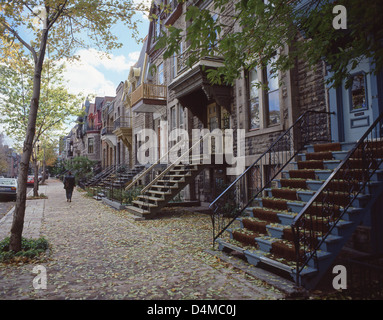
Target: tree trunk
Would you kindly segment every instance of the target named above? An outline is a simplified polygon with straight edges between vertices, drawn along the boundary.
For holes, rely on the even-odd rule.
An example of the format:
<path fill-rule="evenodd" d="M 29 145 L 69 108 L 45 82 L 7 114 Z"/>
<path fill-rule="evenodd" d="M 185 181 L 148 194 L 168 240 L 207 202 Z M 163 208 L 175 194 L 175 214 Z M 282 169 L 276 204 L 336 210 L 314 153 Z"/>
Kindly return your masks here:
<path fill-rule="evenodd" d="M 21 244 L 25 213 L 26 202 L 27 184 L 28 171 L 30 159 L 31 157 L 35 132 L 36 121 L 39 103 L 41 84 L 41 76 L 43 63 L 45 55 L 48 35 L 48 30 L 43 30 L 40 46 L 39 55 L 35 57 L 35 65 L 33 83 L 33 92 L 29 112 L 27 129 L 23 147 L 18 177 L 18 184 L 17 195 L 11 230 L 10 243 L 9 249 L 12 251 L 17 252 L 21 250 Z"/>

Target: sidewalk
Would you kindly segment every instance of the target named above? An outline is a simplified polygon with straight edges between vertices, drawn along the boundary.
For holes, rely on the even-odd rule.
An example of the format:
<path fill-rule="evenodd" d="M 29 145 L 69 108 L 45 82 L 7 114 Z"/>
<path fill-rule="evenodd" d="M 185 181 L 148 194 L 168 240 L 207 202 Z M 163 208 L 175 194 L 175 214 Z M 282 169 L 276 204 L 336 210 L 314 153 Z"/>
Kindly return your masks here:
<path fill-rule="evenodd" d="M 211 221 L 208 215 L 200 213 L 193 213 L 172 208 L 170 213 L 161 218 L 145 221 L 135 221 L 134 216 L 125 211 L 117 211 L 89 197 L 75 189 L 71 203 L 66 202 L 65 191 L 61 181 L 49 179 L 46 186 L 40 188 L 40 192 L 47 195 L 49 199 L 39 200 L 28 200 L 25 219 L 24 237 L 35 237 L 44 236 L 50 244 L 49 257 L 40 263 L 47 270 L 47 288 L 36 290 L 32 284 L 36 274 L 32 272 L 36 264 L 0 265 L 0 300 L 9 299 L 94 299 L 117 300 L 123 299 L 144 300 L 186 300 L 217 299 L 236 300 L 280 299 L 284 297 L 283 293 L 249 274 L 235 268 L 229 263 L 207 252 L 211 247 Z M 11 212 L 0 221 L 0 238 L 9 232 L 12 216 Z"/>
<path fill-rule="evenodd" d="M 45 200 L 27 200 L 25 213 L 24 224 L 23 237 L 28 238 L 36 239 L 40 237 L 44 211 Z M 13 215 L 15 207 L 13 207 L 4 217 L 0 219 L 0 240 L 10 235 L 11 228 L 13 219 Z M 40 185 L 39 188 L 39 194 L 43 193 L 46 194 L 47 189 L 47 185 Z M 28 191 L 28 195 L 26 196 L 31 196 L 33 193 L 33 189 Z"/>

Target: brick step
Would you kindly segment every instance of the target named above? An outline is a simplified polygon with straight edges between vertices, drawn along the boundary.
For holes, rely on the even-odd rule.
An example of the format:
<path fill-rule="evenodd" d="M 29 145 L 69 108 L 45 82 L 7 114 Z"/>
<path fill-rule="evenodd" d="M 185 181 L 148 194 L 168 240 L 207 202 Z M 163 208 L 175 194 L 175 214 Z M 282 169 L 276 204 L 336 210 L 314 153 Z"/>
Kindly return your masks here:
<path fill-rule="evenodd" d="M 346 151 L 351 149 L 355 146 L 356 142 L 342 142 L 340 143 L 337 142 L 333 143 L 325 143 L 321 144 L 309 145 L 305 146 L 307 153 L 317 152 L 332 151 Z"/>
<path fill-rule="evenodd" d="M 298 213 L 303 209 L 307 202 L 299 201 L 287 201 L 284 199 L 277 199 L 269 198 L 263 197 L 265 198 L 258 198 L 254 199 L 254 202 L 258 203 L 258 206 L 276 210 L 288 211 Z M 350 212 L 352 213 L 356 213 L 360 210 L 357 209 L 364 209 L 355 205 L 356 204 L 358 199 L 356 199 L 353 204 L 354 206 L 349 208 Z M 333 205 L 340 211 L 342 211 L 342 208 L 336 205 Z M 320 206 L 320 203 L 318 203 L 317 206 Z M 363 201 L 367 199 L 362 199 Z M 315 209 L 314 207 L 313 210 Z"/>
<path fill-rule="evenodd" d="M 294 201 L 295 200 L 305 202 L 307 202 L 315 195 L 316 191 L 285 188 L 281 188 L 275 189 L 269 188 L 265 190 L 267 197 L 273 198 L 273 197 L 281 199 L 290 200 Z M 350 193 L 339 191 L 326 192 L 326 197 L 331 197 L 333 203 L 341 205 L 346 205 L 349 201 L 348 194 Z M 357 207 L 364 207 L 366 202 L 370 199 L 368 194 L 359 194 L 355 200 L 354 199 L 353 205 Z M 319 196 L 317 199 L 320 201 L 324 196 Z"/>
<path fill-rule="evenodd" d="M 316 191 L 324 184 L 325 180 L 321 180 L 317 179 L 318 180 L 302 179 L 287 179 L 281 178 L 283 179 L 276 179 L 277 184 L 278 188 L 285 188 Z M 352 181 L 352 182 L 344 180 L 335 180 L 329 183 L 329 187 L 333 187 L 335 189 L 342 190 L 346 189 L 347 191 L 352 183 L 356 189 L 363 186 L 363 182 L 357 181 Z M 373 190 L 378 187 L 382 183 L 379 181 L 370 181 L 366 183 L 366 188 L 364 193 L 369 194 L 373 193 Z"/>

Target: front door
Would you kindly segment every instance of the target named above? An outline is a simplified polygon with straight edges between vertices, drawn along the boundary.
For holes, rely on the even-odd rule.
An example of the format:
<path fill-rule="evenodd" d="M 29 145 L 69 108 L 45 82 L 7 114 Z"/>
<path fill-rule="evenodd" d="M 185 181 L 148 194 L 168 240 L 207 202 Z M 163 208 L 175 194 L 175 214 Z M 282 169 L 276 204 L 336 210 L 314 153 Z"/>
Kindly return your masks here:
<path fill-rule="evenodd" d="M 351 85 L 347 90 L 345 86 L 347 81 L 343 81 L 343 85 L 341 97 L 343 108 L 343 135 L 344 133 L 343 140 L 346 142 L 351 142 L 359 140 L 373 122 L 374 120 L 373 115 L 372 82 L 371 75 L 369 73 L 370 69 L 370 65 L 366 59 L 365 61 L 361 62 L 357 68 L 352 71 L 351 78 Z"/>

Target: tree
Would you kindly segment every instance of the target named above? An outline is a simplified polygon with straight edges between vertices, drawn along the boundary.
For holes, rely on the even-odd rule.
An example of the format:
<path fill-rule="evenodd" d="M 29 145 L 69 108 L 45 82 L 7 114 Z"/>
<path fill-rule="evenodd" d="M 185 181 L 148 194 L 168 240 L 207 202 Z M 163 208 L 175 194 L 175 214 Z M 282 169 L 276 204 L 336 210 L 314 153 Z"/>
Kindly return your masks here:
<path fill-rule="evenodd" d="M 0 0 L 0 48 L 2 61 L 10 65 L 16 61 L 19 54 L 24 50 L 32 57 L 34 66 L 33 77 L 33 89 L 30 104 L 27 129 L 25 135 L 18 179 L 19 186 L 11 230 L 10 245 L 10 250 L 18 252 L 21 248 L 21 239 L 24 222 L 26 195 L 26 185 L 29 163 L 35 138 L 36 121 L 39 108 L 42 71 L 48 45 L 51 59 L 56 61 L 63 57 L 73 57 L 74 49 L 89 46 L 88 41 L 102 49 L 110 50 L 121 46 L 111 29 L 118 21 L 122 21 L 128 29 L 133 30 L 133 36 L 137 38 L 137 23 L 133 19 L 136 11 L 146 9 L 141 5 L 136 3 L 132 0 L 116 0 L 112 1 L 92 0 L 32 0 L 18 1 Z M 30 34 L 34 35 L 32 39 L 28 38 Z M 37 23 L 41 26 L 36 28 Z"/>
<path fill-rule="evenodd" d="M 38 161 L 41 163 L 42 168 L 41 173 L 42 171 L 42 175 L 41 184 L 45 182 L 48 169 L 46 168 L 51 167 L 56 163 L 57 157 L 57 152 L 56 152 L 58 141 L 53 137 L 49 135 L 45 135 L 40 138 L 39 146 L 37 156 Z"/>
<path fill-rule="evenodd" d="M 40 143 L 48 137 L 59 131 L 64 129 L 63 124 L 67 117 L 73 115 L 79 115 L 82 97 L 69 94 L 62 77 L 64 65 L 57 65 L 46 59 L 41 77 L 41 90 L 39 108 L 39 112 L 36 118 L 36 133 L 33 141 L 31 159 L 35 177 L 34 182 L 33 195 L 38 198 L 38 154 L 39 148 L 43 149 Z M 0 123 L 5 125 L 6 133 L 12 136 L 16 145 L 21 149 L 27 127 L 27 117 L 29 110 L 29 106 L 26 102 L 30 100 L 33 89 L 32 74 L 33 76 L 33 67 L 30 61 L 25 57 L 20 57 L 18 62 L 13 64 L 13 68 L 5 66 L 0 66 L 0 113 L 4 116 L 0 119 Z"/>
<path fill-rule="evenodd" d="M 4 137 L 3 133 L 0 133 L 0 175 L 3 173 L 7 172 L 8 167 L 7 156 L 7 150 L 3 143 L 4 139 Z"/>
<path fill-rule="evenodd" d="M 68 160 L 65 165 L 66 170 L 68 170 L 75 174 L 76 184 L 80 184 L 82 180 L 90 178 L 93 174 L 93 168 L 95 165 L 96 161 L 93 161 L 83 156 L 77 156 L 72 159 Z"/>
<path fill-rule="evenodd" d="M 156 48 L 164 48 L 164 59 L 179 51 L 181 38 L 188 44 L 188 49 L 181 54 L 188 56 L 187 65 L 191 66 L 202 57 L 213 55 L 223 57 L 223 67 L 207 70 L 210 82 L 232 84 L 241 74 L 241 70 L 250 70 L 257 66 L 266 66 L 278 51 L 278 58 L 273 64 L 273 70 L 285 71 L 293 67 L 297 59 L 306 60 L 313 69 L 324 60 L 333 72 L 327 83 L 337 87 L 352 71 L 363 57 L 372 58 L 375 63 L 372 73 L 381 70 L 383 66 L 383 16 L 380 11 L 383 6 L 383 0 L 340 0 L 335 2 L 331 0 L 297 0 L 293 1 L 279 0 L 240 0 L 235 2 L 228 0 L 213 0 L 213 6 L 205 10 L 195 6 L 188 6 L 185 16 L 189 26 L 184 30 L 168 25 Z M 342 5 L 346 12 L 346 29 L 337 28 L 338 11 L 333 12 L 335 5 Z M 286 52 L 279 50 L 286 46 L 290 49 Z"/>

